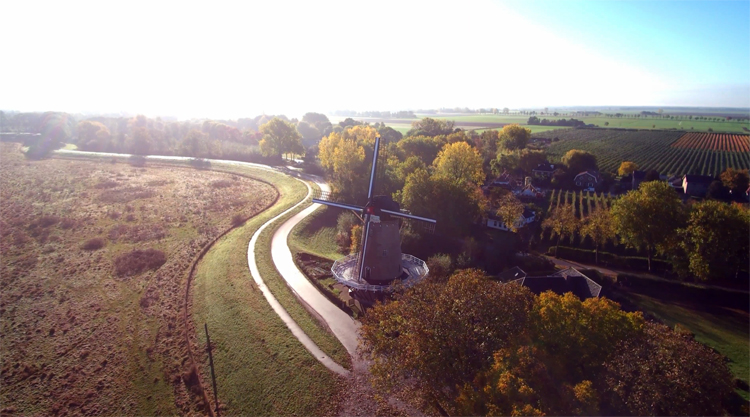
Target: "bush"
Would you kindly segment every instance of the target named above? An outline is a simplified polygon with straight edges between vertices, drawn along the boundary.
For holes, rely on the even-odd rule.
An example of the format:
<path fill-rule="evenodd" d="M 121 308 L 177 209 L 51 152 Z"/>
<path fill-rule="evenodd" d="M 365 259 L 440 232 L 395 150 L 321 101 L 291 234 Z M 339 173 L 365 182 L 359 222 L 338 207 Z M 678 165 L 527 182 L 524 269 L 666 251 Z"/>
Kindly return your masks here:
<path fill-rule="evenodd" d="M 223 179 L 225 180 L 219 180 L 213 181 L 209 184 L 213 188 L 220 189 L 230 187 L 234 185 L 232 181 Z"/>
<path fill-rule="evenodd" d="M 128 159 L 130 164 L 133 166 L 138 167 L 144 167 L 146 164 L 146 159 L 144 156 L 138 155 L 131 155 Z"/>
<path fill-rule="evenodd" d="M 106 241 L 102 238 L 96 237 L 98 238 L 93 238 L 88 240 L 83 244 L 81 248 L 84 250 L 91 251 L 97 250 L 102 248 L 106 245 Z"/>
<path fill-rule="evenodd" d="M 243 224 L 245 220 L 243 216 L 242 215 L 238 213 L 233 216 L 232 219 L 231 223 L 233 227 L 237 227 Z"/>
<path fill-rule="evenodd" d="M 447 280 L 453 271 L 452 258 L 447 254 L 437 254 L 430 257 L 426 262 L 429 269 L 429 275 L 430 279 L 436 282 L 443 282 Z"/>
<path fill-rule="evenodd" d="M 115 270 L 115 274 L 122 277 L 127 276 L 131 276 L 139 274 L 148 270 L 155 270 L 162 266 L 166 261 L 166 256 L 163 251 L 152 249 L 135 250 L 117 257 L 114 262 Z"/>
<path fill-rule="evenodd" d="M 211 164 L 208 160 L 201 158 L 194 158 L 189 161 L 190 166 L 194 167 L 194 168 L 202 170 L 209 169 L 211 168 Z"/>

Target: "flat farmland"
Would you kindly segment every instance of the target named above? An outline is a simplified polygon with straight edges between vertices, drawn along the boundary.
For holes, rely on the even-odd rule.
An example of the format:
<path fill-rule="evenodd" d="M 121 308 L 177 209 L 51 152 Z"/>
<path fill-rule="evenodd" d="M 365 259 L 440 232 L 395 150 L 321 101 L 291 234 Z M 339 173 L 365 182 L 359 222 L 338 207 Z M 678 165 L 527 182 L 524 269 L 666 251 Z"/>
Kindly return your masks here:
<path fill-rule="evenodd" d="M 655 169 L 662 174 L 698 174 L 716 176 L 729 167 L 740 169 L 750 169 L 750 153 L 742 151 L 714 150 L 707 147 L 681 147 L 675 146 L 681 138 L 692 133 L 676 131 L 631 131 L 612 129 L 569 129 L 537 133 L 532 136 L 539 138 L 558 138 L 558 142 L 553 142 L 546 150 L 553 160 L 559 160 L 569 149 L 581 149 L 592 153 L 597 157 L 600 169 L 604 171 L 615 172 L 622 161 L 634 161 L 641 170 Z M 740 143 L 747 140 L 747 135 L 712 135 L 707 137 L 722 139 L 726 136 L 739 137 Z"/>
<path fill-rule="evenodd" d="M 0 328 L 3 336 L 0 348 L 0 400 L 5 412 L 23 415 L 88 414 L 134 415 L 201 415 L 205 413 L 200 384 L 190 362 L 185 338 L 186 324 L 191 334 L 196 332 L 182 319 L 189 271 L 198 253 L 234 223 L 258 214 L 277 199 L 277 190 L 268 184 L 234 175 L 176 167 L 137 167 L 106 162 L 55 159 L 31 162 L 24 159 L 17 144 L 2 143 L 0 171 L 0 286 Z"/>

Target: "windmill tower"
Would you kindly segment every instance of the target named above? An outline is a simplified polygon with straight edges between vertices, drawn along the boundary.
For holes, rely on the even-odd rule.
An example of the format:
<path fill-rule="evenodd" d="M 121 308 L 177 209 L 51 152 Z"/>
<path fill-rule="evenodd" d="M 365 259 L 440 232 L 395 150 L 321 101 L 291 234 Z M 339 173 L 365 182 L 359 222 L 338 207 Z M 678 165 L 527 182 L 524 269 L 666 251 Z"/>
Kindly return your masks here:
<path fill-rule="evenodd" d="M 376 137 L 368 193 L 368 202 L 364 207 L 331 200 L 327 195 L 322 195 L 318 198 L 313 198 L 313 202 L 354 211 L 363 221 L 363 232 L 359 251 L 336 261 L 331 269 L 336 280 L 354 290 L 380 292 L 389 291 L 393 282 L 398 279 L 407 286 L 412 285 L 426 276 L 429 271 L 424 261 L 410 255 L 401 253 L 400 222 L 404 220 L 422 223 L 428 227 L 434 227 L 436 220 L 401 212 L 398 204 L 388 196 L 374 194 L 380 144 L 380 138 Z"/>

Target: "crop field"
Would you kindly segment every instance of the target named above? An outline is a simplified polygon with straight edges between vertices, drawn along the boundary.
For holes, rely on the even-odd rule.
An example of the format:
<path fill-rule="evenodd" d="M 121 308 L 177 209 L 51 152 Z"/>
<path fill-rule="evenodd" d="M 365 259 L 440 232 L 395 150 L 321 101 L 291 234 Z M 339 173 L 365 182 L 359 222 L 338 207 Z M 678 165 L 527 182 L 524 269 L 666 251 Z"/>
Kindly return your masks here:
<path fill-rule="evenodd" d="M 642 129 L 655 129 L 660 130 L 667 129 L 688 130 L 707 133 L 709 128 L 716 132 L 735 133 L 742 133 L 750 129 L 750 123 L 746 121 L 728 120 L 715 116 L 700 116 L 705 118 L 700 119 L 694 118 L 690 119 L 690 115 L 676 115 L 672 118 L 650 117 L 606 117 L 602 115 L 592 116 L 578 116 L 574 114 L 561 114 L 557 116 L 549 115 L 535 115 L 541 119 L 557 120 L 574 118 L 588 124 L 603 128 Z M 517 123 L 533 129 L 533 125 L 526 125 L 530 115 L 511 114 L 507 115 L 499 114 L 439 114 L 435 115 L 423 114 L 418 114 L 418 118 L 427 117 L 438 119 L 453 120 L 457 122 L 457 127 L 461 123 L 473 123 L 502 124 Z"/>
<path fill-rule="evenodd" d="M 54 159 L 31 162 L 25 160 L 17 144 L 1 143 L 0 176 L 0 328 L 3 336 L 0 348 L 0 399 L 4 414 L 36 415 L 75 414 L 155 415 L 196 414 L 202 409 L 201 390 L 188 356 L 183 315 L 187 278 L 191 265 L 200 250 L 237 222 L 253 216 L 273 203 L 279 193 L 270 185 L 238 176 L 183 168 L 136 168 L 125 164 Z"/>
<path fill-rule="evenodd" d="M 572 191 L 553 189 L 549 196 L 550 205 L 549 203 L 548 211 L 565 204 L 571 204 L 576 215 L 579 219 L 584 217 L 598 208 L 602 207 L 606 207 L 610 208 L 615 198 L 607 193 L 601 193 L 578 191 Z"/>
<path fill-rule="evenodd" d="M 750 153 L 744 152 L 715 150 L 703 148 L 687 148 L 672 146 L 686 133 L 678 131 L 629 131 L 613 129 L 567 129 L 534 134 L 534 137 L 545 138 L 557 137 L 559 141 L 552 143 L 546 150 L 553 160 L 559 160 L 569 149 L 580 149 L 590 152 L 596 156 L 601 170 L 615 173 L 622 161 L 634 161 L 641 170 L 656 169 L 659 173 L 679 175 L 687 174 L 718 175 L 729 167 L 740 169 L 750 168 Z"/>
<path fill-rule="evenodd" d="M 678 148 L 701 149 L 705 149 L 734 152 L 750 152 L 750 141 L 748 135 L 721 134 L 699 133 L 686 133 L 670 146 Z"/>

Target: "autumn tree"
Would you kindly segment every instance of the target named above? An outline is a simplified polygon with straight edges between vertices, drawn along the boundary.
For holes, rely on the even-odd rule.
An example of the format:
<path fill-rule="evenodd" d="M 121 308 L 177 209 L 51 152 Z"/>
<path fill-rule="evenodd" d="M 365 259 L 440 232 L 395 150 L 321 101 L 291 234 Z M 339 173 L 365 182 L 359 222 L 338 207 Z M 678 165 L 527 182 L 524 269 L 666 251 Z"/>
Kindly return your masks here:
<path fill-rule="evenodd" d="M 633 162 L 628 161 L 623 161 L 618 169 L 618 175 L 622 176 L 626 176 L 631 174 L 632 173 L 637 170 L 638 166 Z"/>
<path fill-rule="evenodd" d="M 598 169 L 596 157 L 592 154 L 586 151 L 574 149 L 570 149 L 562 158 L 562 163 L 567 167 L 569 174 L 575 175 L 579 173 L 590 169 L 594 170 Z"/>
<path fill-rule="evenodd" d="M 99 122 L 93 121 L 85 120 L 80 122 L 79 123 L 77 128 L 78 136 L 78 144 L 81 149 L 88 151 L 102 152 L 108 150 L 111 135 L 106 126 Z"/>
<path fill-rule="evenodd" d="M 571 293 L 560 296 L 550 291 L 539 295 L 530 312 L 529 323 L 523 334 L 518 336 L 515 344 L 495 352 L 492 367 L 487 371 L 479 374 L 472 385 L 465 384 L 457 401 L 461 415 L 565 415 L 598 414 L 600 409 L 600 392 L 594 384 L 598 382 L 609 357 L 615 354 L 620 343 L 640 334 L 645 321 L 640 313 L 627 313 L 621 310 L 617 304 L 605 298 L 592 298 L 582 301 Z"/>
<path fill-rule="evenodd" d="M 185 156 L 202 157 L 206 157 L 208 152 L 209 148 L 207 143 L 208 139 L 206 134 L 196 129 L 191 129 L 180 144 L 180 153 Z"/>
<path fill-rule="evenodd" d="M 508 150 L 516 150 L 525 148 L 531 137 L 531 130 L 523 127 L 517 124 L 510 124 L 503 127 L 499 134 L 499 142 L 501 147 Z"/>
<path fill-rule="evenodd" d="M 29 146 L 26 156 L 33 159 L 42 158 L 46 156 L 52 151 L 61 147 L 65 143 L 69 141 L 72 136 L 73 129 L 75 125 L 72 117 L 65 113 L 51 112 L 47 112 L 42 114 L 33 128 L 39 132 L 40 136 L 27 145 Z"/>
<path fill-rule="evenodd" d="M 726 415 L 724 400 L 732 393 L 731 375 L 724 359 L 710 348 L 695 341 L 690 335 L 680 334 L 663 325 L 646 321 L 642 334 L 622 341 L 615 354 L 607 361 L 603 375 L 604 388 L 602 396 L 608 405 L 605 415 Z"/>
<path fill-rule="evenodd" d="M 260 132 L 263 133 L 263 138 L 260 142 L 260 147 L 261 151 L 264 156 L 274 156 L 279 157 L 283 154 L 288 153 L 292 153 L 299 154 L 304 152 L 301 142 L 301 137 L 295 126 L 291 123 L 280 118 L 275 117 L 266 123 L 260 126 Z"/>
<path fill-rule="evenodd" d="M 551 237 L 557 236 L 557 241 L 555 249 L 555 255 L 556 257 L 559 246 L 560 242 L 563 237 L 572 237 L 579 227 L 579 222 L 575 215 L 575 208 L 571 204 L 567 203 L 552 209 L 542 223 L 543 229 L 551 231 Z"/>
<path fill-rule="evenodd" d="M 440 152 L 434 162 L 435 170 L 436 174 L 445 178 L 457 185 L 464 184 L 469 184 L 478 185 L 482 183 L 485 176 L 482 169 L 483 160 L 478 151 L 465 142 L 454 142 L 456 143 L 446 145 Z"/>
<path fill-rule="evenodd" d="M 616 229 L 612 218 L 610 209 L 604 206 L 596 209 L 584 218 L 581 225 L 580 231 L 582 235 L 591 238 L 595 246 L 595 263 L 598 264 L 598 249 L 606 243 L 615 239 L 616 235 Z"/>
<path fill-rule="evenodd" d="M 147 155 L 150 151 L 152 147 L 152 140 L 148 128 L 138 125 L 132 129 L 132 134 L 130 138 L 130 142 L 129 149 L 130 153 L 137 155 Z"/>
<path fill-rule="evenodd" d="M 727 187 L 735 198 L 742 197 L 750 184 L 750 178 L 748 175 L 748 169 L 741 170 L 732 168 L 730 167 L 721 173 L 720 177 L 724 186 Z"/>
<path fill-rule="evenodd" d="M 449 406 L 461 387 L 472 382 L 478 371 L 488 369 L 492 362 L 494 352 L 512 345 L 527 325 L 534 295 L 525 288 L 517 285 L 501 285 L 488 279 L 483 272 L 476 270 L 464 270 L 454 273 L 446 283 L 423 282 L 397 295 L 395 301 L 377 305 L 367 312 L 362 321 L 361 333 L 363 352 L 373 363 L 371 370 L 376 382 L 388 389 L 403 383 L 430 401 Z"/>
<path fill-rule="evenodd" d="M 713 200 L 705 200 L 692 206 L 687 222 L 687 226 L 679 231 L 679 241 L 688 258 L 689 270 L 694 276 L 701 280 L 726 278 L 730 276 L 737 277 L 741 267 L 748 265 L 750 249 L 748 234 L 750 230 L 750 211 L 738 205 L 732 205 Z"/>
<path fill-rule="evenodd" d="M 649 272 L 651 269 L 651 260 L 655 251 L 663 254 L 667 253 L 671 246 L 676 244 L 676 231 L 684 221 L 683 206 L 678 196 L 666 182 L 653 181 L 641 184 L 638 190 L 630 191 L 614 202 L 611 213 L 621 240 L 627 245 L 637 249 L 644 248 L 647 253 Z"/>
<path fill-rule="evenodd" d="M 354 199 L 363 192 L 365 173 L 365 151 L 363 146 L 359 145 L 354 138 L 345 139 L 342 134 L 333 132 L 319 142 L 319 158 L 322 167 L 329 173 L 333 190 L 345 198 Z"/>
<path fill-rule="evenodd" d="M 515 232 L 525 224 L 522 217 L 524 209 L 524 205 L 511 193 L 505 193 L 498 201 L 498 207 L 496 210 L 496 214 L 501 218 L 503 223 L 512 231 Z"/>

